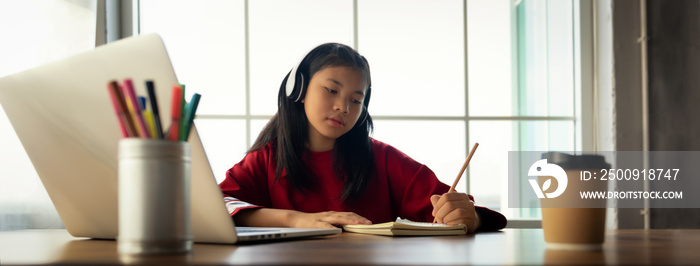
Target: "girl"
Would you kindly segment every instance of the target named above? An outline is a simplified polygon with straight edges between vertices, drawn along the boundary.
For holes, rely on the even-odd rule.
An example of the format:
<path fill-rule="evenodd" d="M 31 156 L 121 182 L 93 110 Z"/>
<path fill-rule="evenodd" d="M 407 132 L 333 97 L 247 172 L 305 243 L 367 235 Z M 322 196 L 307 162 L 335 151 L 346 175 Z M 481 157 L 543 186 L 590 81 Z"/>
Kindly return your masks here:
<path fill-rule="evenodd" d="M 471 195 L 456 192 L 446 193 L 450 187 L 440 182 L 432 171 L 393 147 L 369 137 L 373 127 L 372 119 L 367 110 L 371 93 L 370 69 L 367 60 L 350 47 L 335 43 L 327 43 L 314 48 L 283 80 L 278 97 L 278 112 L 265 127 L 243 160 L 230 169 L 220 186 L 225 196 L 226 205 L 236 224 L 245 226 L 312 227 L 324 228 L 349 224 L 367 224 L 393 221 L 398 217 L 416 221 L 434 221 L 450 224 L 466 223 L 469 232 L 502 229 L 507 222 L 501 214 L 482 207 L 475 207 Z"/>

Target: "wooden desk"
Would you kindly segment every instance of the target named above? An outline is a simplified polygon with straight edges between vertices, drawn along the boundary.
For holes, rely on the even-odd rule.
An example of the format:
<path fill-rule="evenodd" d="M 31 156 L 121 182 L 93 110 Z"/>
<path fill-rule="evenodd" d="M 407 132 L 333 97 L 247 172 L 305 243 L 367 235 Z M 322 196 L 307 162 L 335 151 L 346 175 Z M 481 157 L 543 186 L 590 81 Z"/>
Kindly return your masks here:
<path fill-rule="evenodd" d="M 189 255 L 181 255 L 148 257 L 137 260 L 130 258 L 120 258 L 116 250 L 116 241 L 73 238 L 64 230 L 35 230 L 0 232 L 0 265 L 11 264 L 35 264 L 54 263 L 77 264 L 110 264 L 131 262 L 169 264 L 346 264 L 354 265 L 367 264 L 560 264 L 700 264 L 700 230 L 628 230 L 608 231 L 602 252 L 571 252 L 547 250 L 541 229 L 507 229 L 501 232 L 465 236 L 433 237 L 387 237 L 346 233 L 334 236 L 290 241 L 239 245 L 216 245 L 196 244 Z"/>

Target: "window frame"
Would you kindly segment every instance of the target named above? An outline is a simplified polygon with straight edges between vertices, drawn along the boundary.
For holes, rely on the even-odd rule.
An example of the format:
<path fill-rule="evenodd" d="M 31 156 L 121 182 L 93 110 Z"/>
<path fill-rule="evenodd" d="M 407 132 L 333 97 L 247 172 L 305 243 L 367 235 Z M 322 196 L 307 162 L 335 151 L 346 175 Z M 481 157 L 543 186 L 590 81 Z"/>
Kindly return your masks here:
<path fill-rule="evenodd" d="M 593 120 L 595 110 L 593 101 L 595 80 L 594 73 L 594 37 L 593 10 L 591 1 L 581 0 L 572 0 L 574 23 L 574 65 L 575 71 L 574 96 L 575 110 L 573 116 L 469 116 L 469 78 L 467 16 L 467 0 L 462 0 L 462 5 L 464 37 L 464 69 L 465 111 L 463 116 L 393 116 L 373 115 L 373 120 L 424 121 L 456 121 L 463 122 L 465 130 L 464 143 L 465 159 L 471 147 L 470 136 L 470 121 L 573 121 L 575 130 L 574 145 L 576 151 L 594 151 L 595 138 L 594 134 L 595 124 Z M 257 136 L 251 129 L 251 121 L 256 120 L 269 120 L 271 115 L 255 115 L 250 112 L 250 75 L 247 70 L 245 85 L 246 101 L 245 114 L 241 115 L 224 114 L 220 115 L 207 114 L 197 115 L 196 119 L 221 119 L 244 120 L 246 127 L 246 147 L 250 147 Z M 121 4 L 121 28 L 132 28 L 135 35 L 140 33 L 139 16 L 139 10 L 140 0 L 127 0 L 125 4 Z M 248 0 L 244 0 L 245 50 L 245 63 L 246 69 L 250 67 L 249 7 Z M 541 228 L 541 219 L 530 219 L 517 218 L 509 220 L 508 228 Z M 352 0 L 353 12 L 353 46 L 358 50 L 358 0 Z M 511 34 L 516 34 L 515 7 L 521 0 L 510 0 L 513 5 L 511 12 Z M 470 184 L 471 176 L 468 168 L 465 175 L 466 187 L 466 194 L 471 192 Z M 512 49 L 517 49 L 517 38 L 512 38 L 513 42 Z M 511 69 L 511 75 L 517 75 L 517 65 Z M 516 78 L 512 86 L 518 86 Z"/>

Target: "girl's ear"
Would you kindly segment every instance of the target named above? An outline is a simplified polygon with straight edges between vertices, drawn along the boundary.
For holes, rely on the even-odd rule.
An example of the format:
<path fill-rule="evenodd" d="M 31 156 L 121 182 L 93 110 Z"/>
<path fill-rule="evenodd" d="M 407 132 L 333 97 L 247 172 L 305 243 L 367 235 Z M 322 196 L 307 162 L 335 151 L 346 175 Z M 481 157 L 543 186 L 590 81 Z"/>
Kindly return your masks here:
<path fill-rule="evenodd" d="M 303 99 L 302 98 L 301 103 L 305 103 L 305 99 Z"/>

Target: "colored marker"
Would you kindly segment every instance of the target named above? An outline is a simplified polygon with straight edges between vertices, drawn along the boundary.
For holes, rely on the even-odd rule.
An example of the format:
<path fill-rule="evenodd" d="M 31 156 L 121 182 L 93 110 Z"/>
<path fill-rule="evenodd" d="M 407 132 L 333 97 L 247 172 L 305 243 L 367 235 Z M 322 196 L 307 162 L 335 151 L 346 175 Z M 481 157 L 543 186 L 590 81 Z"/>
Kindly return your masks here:
<path fill-rule="evenodd" d="M 164 139 L 164 137 L 161 122 L 159 113 L 159 109 L 155 92 L 154 82 L 150 80 L 146 81 L 146 85 L 149 99 L 150 99 L 153 118 L 155 127 L 154 129 L 157 139 Z"/>
<path fill-rule="evenodd" d="M 121 134 L 123 138 L 129 137 L 125 127 L 125 116 L 126 114 L 121 110 L 119 105 L 117 101 L 117 96 L 115 90 L 112 90 L 112 87 L 107 84 L 108 89 L 110 96 L 111 101 L 115 110 L 116 115 L 117 113 L 118 122 L 120 129 Z"/>
<path fill-rule="evenodd" d="M 142 96 L 137 96 L 138 101 L 139 105 L 139 107 L 142 112 L 146 110 L 146 98 Z"/>
<path fill-rule="evenodd" d="M 149 131 L 150 137 L 152 139 L 157 139 L 157 135 L 155 129 L 154 119 L 152 114 L 150 110 L 144 110 L 143 113 L 144 119 Z"/>
<path fill-rule="evenodd" d="M 174 141 L 179 141 L 179 134 L 180 120 L 182 109 L 182 89 L 179 85 L 175 85 L 172 89 L 171 114 L 171 126 L 170 124 L 168 139 Z"/>
<path fill-rule="evenodd" d="M 134 127 L 134 125 L 126 104 L 124 95 L 123 95 L 121 89 L 120 91 L 119 85 L 116 81 L 112 81 L 107 84 L 111 96 L 112 94 L 113 102 L 115 105 L 115 111 L 116 111 L 120 121 L 120 125 L 122 125 L 124 130 L 123 131 L 122 136 L 127 137 L 133 137 L 138 136 Z"/>
<path fill-rule="evenodd" d="M 148 132 L 151 139 L 155 139 L 157 138 L 154 127 L 154 123 L 152 113 L 151 111 L 147 109 L 146 97 L 140 96 L 138 97 L 139 101 L 139 106 L 143 115 Z"/>
<path fill-rule="evenodd" d="M 179 85 L 182 89 L 182 106 L 180 118 L 180 126 L 179 130 L 180 134 L 179 138 L 177 138 L 181 140 L 185 131 L 185 124 L 186 124 L 184 120 L 186 115 L 186 108 L 188 104 L 187 103 L 185 99 L 186 91 L 186 85 L 184 84 L 179 84 Z"/>
<path fill-rule="evenodd" d="M 129 98 L 124 85 L 120 83 L 119 87 L 122 92 L 123 98 L 124 96 L 124 101 L 127 108 L 125 110 L 127 113 L 127 115 L 132 123 L 133 133 L 135 134 L 132 136 L 137 138 L 140 137 L 139 132 L 136 125 L 137 124 L 134 110 L 130 99 Z"/>
<path fill-rule="evenodd" d="M 187 105 L 185 118 L 183 119 L 185 126 L 183 127 L 185 131 L 182 131 L 180 135 L 181 135 L 180 140 L 183 141 L 187 141 L 189 136 L 195 115 L 201 95 L 197 93 L 195 93 L 192 97 L 190 102 Z"/>
<path fill-rule="evenodd" d="M 125 79 L 124 82 L 125 86 L 124 88 L 127 96 L 131 103 L 136 121 L 136 127 L 139 133 L 139 136 L 143 138 L 150 138 L 150 135 L 145 124 L 141 111 L 139 107 L 132 81 L 131 79 Z"/>

